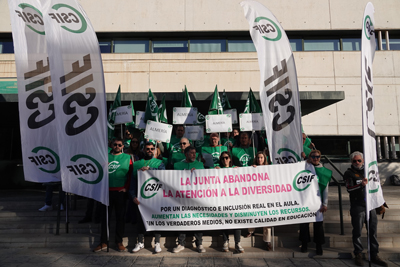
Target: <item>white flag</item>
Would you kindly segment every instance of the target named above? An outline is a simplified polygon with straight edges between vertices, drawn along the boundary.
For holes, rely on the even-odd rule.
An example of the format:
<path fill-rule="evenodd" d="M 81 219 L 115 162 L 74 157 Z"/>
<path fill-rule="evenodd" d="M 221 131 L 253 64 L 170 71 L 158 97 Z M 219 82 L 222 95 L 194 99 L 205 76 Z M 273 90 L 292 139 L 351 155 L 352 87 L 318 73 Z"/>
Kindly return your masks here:
<path fill-rule="evenodd" d="M 300 105 L 296 71 L 294 59 L 290 44 L 285 32 L 273 14 L 263 5 L 255 1 L 244 1 L 240 3 L 243 8 L 245 16 L 250 25 L 250 32 L 252 39 L 257 51 L 261 79 L 260 86 L 260 98 L 264 117 L 271 160 L 273 164 L 286 163 L 293 163 L 301 160 L 302 144 Z"/>
<path fill-rule="evenodd" d="M 22 155 L 25 180 L 35 182 L 47 182 L 60 181 L 60 162 L 58 150 L 58 135 L 56 129 L 55 103 L 53 97 L 52 88 L 42 12 L 41 2 L 37 0 L 9 0 L 9 6 L 13 37 L 14 49 L 18 88 L 18 95 L 20 123 Z"/>
<path fill-rule="evenodd" d="M 374 6 L 369 2 L 365 9 L 363 20 L 362 34 L 361 43 L 362 47 L 361 54 L 361 79 L 362 89 L 361 87 L 362 103 L 363 137 L 364 148 L 365 174 L 369 181 L 366 187 L 366 200 L 367 210 L 371 210 L 381 206 L 384 202 L 380 180 L 377 160 L 375 131 L 374 109 L 373 84 L 373 73 L 372 68 L 376 44 L 374 28 L 375 23 L 374 18 Z"/>
<path fill-rule="evenodd" d="M 49 0 L 43 7 L 43 13 L 46 35 L 46 39 L 51 69 L 51 74 L 57 119 L 57 128 L 59 140 L 59 147 L 61 162 L 61 171 L 63 190 L 95 199 L 108 205 L 108 171 L 106 111 L 104 80 L 103 70 L 99 44 L 89 19 L 76 0 Z"/>

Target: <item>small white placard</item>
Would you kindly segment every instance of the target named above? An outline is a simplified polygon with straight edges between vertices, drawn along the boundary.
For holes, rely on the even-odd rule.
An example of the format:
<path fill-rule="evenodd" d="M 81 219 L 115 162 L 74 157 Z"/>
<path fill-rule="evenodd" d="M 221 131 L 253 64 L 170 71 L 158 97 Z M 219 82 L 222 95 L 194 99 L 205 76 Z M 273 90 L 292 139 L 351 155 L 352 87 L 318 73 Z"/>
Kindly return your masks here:
<path fill-rule="evenodd" d="M 195 141 L 199 140 L 203 140 L 204 139 L 204 135 L 203 126 L 186 126 L 185 128 L 185 132 L 184 137 L 189 138 L 187 139 Z"/>
<path fill-rule="evenodd" d="M 240 127 L 240 131 L 256 131 L 265 130 L 265 125 L 263 115 L 262 113 L 243 113 L 239 115 Z"/>
<path fill-rule="evenodd" d="M 144 134 L 144 138 L 147 139 L 155 140 L 168 143 L 170 142 L 172 130 L 172 125 L 163 123 L 156 122 L 154 121 L 148 120 L 146 125 L 146 129 Z"/>
<path fill-rule="evenodd" d="M 206 133 L 223 132 L 232 132 L 232 124 L 231 115 L 229 114 L 225 114 L 221 115 L 206 115 Z"/>
<path fill-rule="evenodd" d="M 121 106 L 116 109 L 116 114 L 115 118 L 114 125 L 128 123 L 133 121 L 132 116 L 132 110 L 131 106 Z"/>
<path fill-rule="evenodd" d="M 145 129 L 146 127 L 146 125 L 144 121 L 145 116 L 145 112 L 143 111 L 136 111 L 135 123 L 135 127 L 138 129 Z"/>
<path fill-rule="evenodd" d="M 174 107 L 173 110 L 173 124 L 197 124 L 197 108 L 195 107 Z"/>
<path fill-rule="evenodd" d="M 238 123 L 238 119 L 237 110 L 235 109 L 230 109 L 228 110 L 224 110 L 224 114 L 231 114 L 232 122 L 232 124 L 236 124 Z"/>

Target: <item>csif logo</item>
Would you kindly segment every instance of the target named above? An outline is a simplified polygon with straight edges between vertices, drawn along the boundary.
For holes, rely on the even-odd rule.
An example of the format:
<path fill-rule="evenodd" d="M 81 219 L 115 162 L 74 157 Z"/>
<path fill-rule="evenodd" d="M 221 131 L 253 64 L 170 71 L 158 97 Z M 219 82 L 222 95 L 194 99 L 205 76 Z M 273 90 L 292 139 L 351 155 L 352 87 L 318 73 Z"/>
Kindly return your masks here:
<path fill-rule="evenodd" d="M 367 39 L 370 40 L 370 37 L 374 36 L 374 26 L 371 19 L 369 15 L 367 15 L 364 20 L 364 32 Z"/>
<path fill-rule="evenodd" d="M 20 10 L 14 10 L 18 17 L 19 17 L 23 20 L 28 28 L 37 33 L 41 35 L 45 35 L 44 27 L 43 16 L 41 12 L 35 7 L 29 4 L 25 3 L 22 3 L 17 6 L 21 8 L 21 12 Z"/>
<path fill-rule="evenodd" d="M 46 147 L 44 147 L 40 146 L 35 148 L 31 151 L 36 154 L 29 157 L 28 158 L 34 165 L 38 166 L 41 171 L 48 173 L 55 173 L 59 172 L 60 168 L 60 160 L 58 155 L 52 150 Z M 42 167 L 47 167 L 45 168 Z"/>
<path fill-rule="evenodd" d="M 240 157 L 239 161 L 241 162 L 242 166 L 249 166 L 249 161 L 250 163 L 251 158 L 248 154 L 244 154 Z"/>
<path fill-rule="evenodd" d="M 280 154 L 283 152 L 288 152 L 283 154 L 285 154 L 286 155 L 276 158 L 275 159 L 276 163 L 278 164 L 295 163 L 301 161 L 301 159 L 293 150 L 286 148 L 282 148 L 277 151 L 277 154 L 281 155 Z"/>
<path fill-rule="evenodd" d="M 108 172 L 111 173 L 115 172 L 120 166 L 119 162 L 117 161 L 113 161 L 109 163 L 108 166 Z"/>
<path fill-rule="evenodd" d="M 154 197 L 162 187 L 162 185 L 159 180 L 159 179 L 155 177 L 151 177 L 145 181 L 141 187 L 140 193 L 142 198 L 147 199 Z"/>
<path fill-rule="evenodd" d="M 262 37 L 263 38 L 269 41 L 278 41 L 282 38 L 282 33 L 280 27 L 272 20 L 268 18 L 264 17 L 257 17 L 254 22 L 257 23 L 253 27 L 253 29 L 257 30 Z"/>
<path fill-rule="evenodd" d="M 311 171 L 307 170 L 302 170 L 304 171 L 300 171 L 295 177 L 293 181 L 293 188 L 297 191 L 302 191 L 306 190 L 310 186 L 312 182 L 317 176 L 312 173 Z"/>
<path fill-rule="evenodd" d="M 51 6 L 53 10 L 58 11 L 53 13 L 48 13 L 49 17 L 59 24 L 63 26 L 60 27 L 72 33 L 82 33 L 86 31 L 87 27 L 87 23 L 84 17 L 78 10 L 71 6 L 62 3 Z"/>
<path fill-rule="evenodd" d="M 66 166 L 71 173 L 76 176 L 80 176 L 77 179 L 85 183 L 90 184 L 98 184 L 103 178 L 103 169 L 101 165 L 100 165 L 98 161 L 91 157 L 83 154 L 79 154 L 74 156 L 70 159 L 72 163 L 72 164 L 68 166 Z M 94 180 L 88 180 L 82 177 L 81 176 L 85 175 L 92 176 L 96 175 L 97 173 L 97 178 Z"/>
<path fill-rule="evenodd" d="M 378 166 L 377 161 L 374 161 L 369 164 L 368 165 L 368 177 L 369 193 L 375 193 L 379 191 L 380 180 L 379 175 Z"/>

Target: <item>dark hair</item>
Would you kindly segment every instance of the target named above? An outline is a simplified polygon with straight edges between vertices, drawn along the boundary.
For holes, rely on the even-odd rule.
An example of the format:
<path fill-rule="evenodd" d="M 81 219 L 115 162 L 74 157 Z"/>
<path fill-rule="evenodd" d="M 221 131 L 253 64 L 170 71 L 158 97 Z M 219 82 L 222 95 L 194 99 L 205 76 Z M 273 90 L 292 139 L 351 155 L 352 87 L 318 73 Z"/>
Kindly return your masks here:
<path fill-rule="evenodd" d="M 239 136 L 243 136 L 241 135 L 246 134 L 249 139 L 250 139 L 251 136 L 249 132 L 240 132 Z"/>
<path fill-rule="evenodd" d="M 184 153 L 186 157 L 186 154 L 192 150 L 196 150 L 197 149 L 193 146 L 192 145 L 188 146 L 186 149 L 185 147 Z"/>
<path fill-rule="evenodd" d="M 144 146 L 144 147 L 148 146 L 152 145 L 151 146 L 155 147 L 155 144 L 151 142 L 146 142 Z"/>
<path fill-rule="evenodd" d="M 257 156 L 260 154 L 262 154 L 264 157 L 264 161 L 262 165 L 268 165 L 268 162 L 267 157 L 265 153 L 266 152 L 260 151 L 258 151 L 253 161 L 254 166 L 255 165 L 259 165 L 257 160 Z"/>
<path fill-rule="evenodd" d="M 222 167 L 220 168 L 225 167 L 223 163 L 224 161 L 222 159 L 223 156 L 226 155 L 230 158 L 229 165 L 228 167 L 232 167 L 233 165 L 232 161 L 232 157 L 230 156 L 229 152 L 225 151 L 221 153 L 219 160 L 219 166 Z"/>
<path fill-rule="evenodd" d="M 123 139 L 119 137 L 115 137 L 112 142 L 118 141 L 123 142 Z"/>

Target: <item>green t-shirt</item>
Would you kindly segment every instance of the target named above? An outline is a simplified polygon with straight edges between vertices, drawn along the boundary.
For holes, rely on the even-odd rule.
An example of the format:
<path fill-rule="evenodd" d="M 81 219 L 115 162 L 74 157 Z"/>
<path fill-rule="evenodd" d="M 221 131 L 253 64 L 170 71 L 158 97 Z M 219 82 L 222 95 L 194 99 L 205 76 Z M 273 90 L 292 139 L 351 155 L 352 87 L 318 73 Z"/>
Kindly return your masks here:
<path fill-rule="evenodd" d="M 212 159 L 213 159 L 214 166 L 210 166 L 213 167 L 215 167 L 219 165 L 219 158 L 221 153 L 228 150 L 226 146 L 219 146 L 215 147 L 206 146 L 202 147 L 202 154 L 204 158 L 204 154 L 208 154 L 212 155 Z"/>
<path fill-rule="evenodd" d="M 118 155 L 114 155 L 109 153 L 108 156 L 108 163 L 109 183 L 109 187 L 124 187 L 127 179 L 127 175 L 129 170 L 130 160 L 130 155 L 122 153 Z"/>
<path fill-rule="evenodd" d="M 236 166 L 244 167 L 252 165 L 254 157 L 254 152 L 253 147 L 249 146 L 251 147 L 246 148 L 238 147 L 234 147 L 232 150 L 232 154 L 233 164 Z"/>
<path fill-rule="evenodd" d="M 221 138 L 221 145 L 225 146 L 229 148 L 233 147 L 235 144 L 235 139 L 233 138 Z"/>
<path fill-rule="evenodd" d="M 147 160 L 144 159 L 134 162 L 133 167 L 133 173 L 134 177 L 137 177 L 137 171 L 143 167 L 147 166 L 151 168 L 149 169 L 159 169 L 160 165 L 163 164 L 162 160 L 154 158 Z"/>
<path fill-rule="evenodd" d="M 178 162 L 174 164 L 174 170 L 191 170 L 192 168 L 199 169 L 204 169 L 204 166 L 202 162 L 196 161 L 189 163 L 185 161 L 181 161 L 183 162 Z"/>

